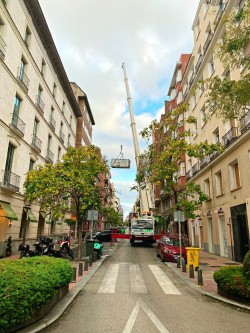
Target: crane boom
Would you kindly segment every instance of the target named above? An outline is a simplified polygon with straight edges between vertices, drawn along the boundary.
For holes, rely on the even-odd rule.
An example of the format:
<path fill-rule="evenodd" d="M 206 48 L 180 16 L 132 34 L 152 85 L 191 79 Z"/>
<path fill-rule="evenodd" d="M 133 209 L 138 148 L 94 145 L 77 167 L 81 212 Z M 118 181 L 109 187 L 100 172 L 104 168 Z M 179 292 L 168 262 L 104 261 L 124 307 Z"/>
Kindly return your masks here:
<path fill-rule="evenodd" d="M 124 76 L 124 80 L 127 94 L 127 98 L 129 109 L 131 124 L 131 125 L 135 155 L 135 158 L 137 169 L 139 168 L 139 159 L 140 155 L 138 139 L 137 135 L 136 126 L 133 110 L 129 87 L 128 83 L 128 79 L 126 75 L 125 63 L 122 63 L 122 65 Z M 150 211 L 152 207 L 152 202 L 150 194 L 150 186 L 145 179 L 145 188 L 139 188 L 139 194 L 140 202 L 141 214 L 145 213 Z"/>

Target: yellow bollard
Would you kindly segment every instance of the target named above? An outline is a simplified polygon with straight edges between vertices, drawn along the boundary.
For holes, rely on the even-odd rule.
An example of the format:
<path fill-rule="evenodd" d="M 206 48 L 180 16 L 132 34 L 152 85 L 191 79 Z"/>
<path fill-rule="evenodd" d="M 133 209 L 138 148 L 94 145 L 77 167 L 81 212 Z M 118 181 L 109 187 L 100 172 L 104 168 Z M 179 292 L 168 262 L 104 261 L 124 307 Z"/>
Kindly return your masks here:
<path fill-rule="evenodd" d="M 190 265 L 191 264 L 192 264 L 195 271 L 198 269 L 199 269 L 199 251 L 201 250 L 200 248 L 190 247 L 186 247 L 187 255 L 187 266 L 189 269 Z"/>

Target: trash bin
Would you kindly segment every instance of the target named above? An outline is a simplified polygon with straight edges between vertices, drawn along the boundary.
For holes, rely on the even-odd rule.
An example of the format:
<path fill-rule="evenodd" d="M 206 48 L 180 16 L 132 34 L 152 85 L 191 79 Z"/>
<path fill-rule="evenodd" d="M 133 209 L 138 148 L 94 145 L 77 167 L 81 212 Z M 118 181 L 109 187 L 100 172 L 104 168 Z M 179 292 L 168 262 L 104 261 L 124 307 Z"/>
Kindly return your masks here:
<path fill-rule="evenodd" d="M 188 271 L 191 263 L 193 265 L 193 269 L 196 270 L 199 268 L 199 251 L 201 250 L 200 248 L 190 247 L 186 247 L 187 257 L 187 265 Z"/>
<path fill-rule="evenodd" d="M 94 241 L 92 240 L 87 240 L 86 243 L 86 256 L 92 256 L 93 259 L 94 256 Z"/>

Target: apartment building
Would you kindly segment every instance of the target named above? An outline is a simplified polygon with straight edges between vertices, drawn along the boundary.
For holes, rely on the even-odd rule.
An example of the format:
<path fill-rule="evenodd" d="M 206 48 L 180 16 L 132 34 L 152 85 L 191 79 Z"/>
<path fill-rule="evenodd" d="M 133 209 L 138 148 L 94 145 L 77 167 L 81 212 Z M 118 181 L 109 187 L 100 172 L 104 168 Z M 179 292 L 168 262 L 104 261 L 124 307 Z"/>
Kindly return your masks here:
<path fill-rule="evenodd" d="M 0 141 L 0 152 L 1 156 L 0 171 L 0 256 L 4 256 L 5 241 L 11 234 L 14 248 L 24 240 L 31 241 L 39 236 L 60 233 L 68 231 L 68 226 L 62 221 L 53 221 L 34 204 L 28 206 L 23 197 L 24 190 L 23 186 L 27 172 L 40 164 L 59 162 L 69 145 L 75 146 L 76 140 L 77 117 L 83 118 L 82 112 L 88 110 L 89 121 L 85 133 L 85 144 L 91 144 L 91 127 L 94 122 L 85 94 L 76 99 L 51 35 L 38 1 L 34 0 L 1 0 L 0 5 Z M 81 108 L 81 97 L 85 102 L 85 107 Z"/>
<path fill-rule="evenodd" d="M 250 226 L 249 222 L 250 210 L 250 195 L 249 191 L 250 183 L 250 110 L 240 120 L 234 119 L 224 121 L 213 114 L 210 120 L 205 118 L 206 108 L 206 87 L 202 82 L 208 78 L 216 76 L 223 77 L 234 80 L 238 80 L 241 74 L 240 70 L 232 70 L 230 66 L 226 67 L 215 57 L 214 50 L 216 43 L 222 39 L 225 32 L 225 26 L 222 18 L 233 11 L 237 11 L 244 5 L 245 1 L 231 0 L 226 1 L 216 0 L 201 0 L 192 27 L 194 35 L 194 48 L 187 67 L 183 77 L 183 96 L 190 106 L 185 117 L 194 116 L 197 120 L 191 124 L 186 124 L 186 129 L 190 129 L 193 135 L 189 141 L 194 144 L 200 142 L 219 143 L 225 148 L 222 153 L 215 153 L 202 159 L 190 158 L 186 160 L 186 181 L 191 180 L 200 185 L 202 190 L 206 193 L 209 199 L 202 205 L 201 210 L 197 212 L 197 218 L 189 222 L 189 234 L 192 245 L 198 246 L 209 252 L 238 261 L 242 261 L 245 254 L 249 249 L 250 237 Z"/>
<path fill-rule="evenodd" d="M 79 106 L 82 116 L 77 118 L 77 126 L 76 143 L 76 147 L 86 146 L 90 146 L 92 143 L 92 126 L 96 124 L 95 123 L 94 119 L 89 103 L 87 96 L 79 86 L 75 83 L 71 82 L 71 86 L 79 105 Z"/>

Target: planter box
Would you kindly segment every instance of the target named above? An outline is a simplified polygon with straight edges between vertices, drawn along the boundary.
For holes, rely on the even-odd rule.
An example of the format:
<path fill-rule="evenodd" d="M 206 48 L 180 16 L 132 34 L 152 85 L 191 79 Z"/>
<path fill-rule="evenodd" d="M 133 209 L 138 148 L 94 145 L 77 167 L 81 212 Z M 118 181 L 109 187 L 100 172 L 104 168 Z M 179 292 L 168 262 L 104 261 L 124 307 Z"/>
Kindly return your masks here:
<path fill-rule="evenodd" d="M 224 290 L 218 286 L 218 285 L 217 283 L 217 288 L 218 294 L 226 298 L 237 301 L 237 302 L 242 303 L 249 305 L 250 305 L 250 298 L 248 297 L 244 297 L 239 295 L 235 295 L 229 294 Z"/>
<path fill-rule="evenodd" d="M 41 308 L 37 310 L 35 314 L 33 314 L 32 318 L 26 320 L 18 325 L 7 330 L 7 333 L 12 333 L 16 332 L 21 329 L 39 320 L 49 313 L 54 306 L 66 295 L 69 289 L 69 285 L 67 285 L 57 290 L 56 294 Z"/>

